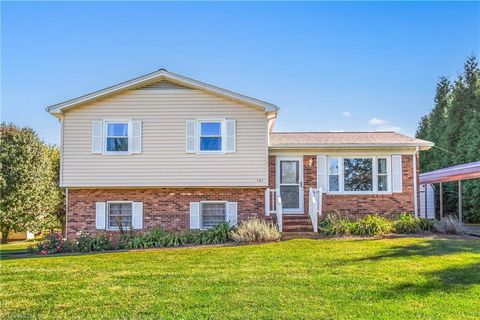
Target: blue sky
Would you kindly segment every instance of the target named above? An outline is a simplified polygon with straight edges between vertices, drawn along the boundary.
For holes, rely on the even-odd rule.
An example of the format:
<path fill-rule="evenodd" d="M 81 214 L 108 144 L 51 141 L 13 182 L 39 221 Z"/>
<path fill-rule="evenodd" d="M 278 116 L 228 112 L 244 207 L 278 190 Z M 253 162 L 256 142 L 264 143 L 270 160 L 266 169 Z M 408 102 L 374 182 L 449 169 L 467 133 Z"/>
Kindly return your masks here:
<path fill-rule="evenodd" d="M 408 2 L 382 3 L 375 2 L 335 3 L 175 3 L 144 2 L 140 3 L 59 3 L 3 2 L 1 17 L 1 88 L 2 120 L 33 127 L 46 142 L 59 142 L 59 125 L 55 118 L 44 111 L 45 107 L 164 67 L 171 71 L 276 104 L 281 108 L 276 130 L 287 131 L 294 130 L 303 131 L 400 129 L 401 133 L 413 135 L 420 117 L 432 107 L 435 86 L 439 76 L 446 75 L 454 79 L 461 70 L 465 57 L 480 52 L 480 2 L 458 3 L 435 2 L 415 3 Z"/>

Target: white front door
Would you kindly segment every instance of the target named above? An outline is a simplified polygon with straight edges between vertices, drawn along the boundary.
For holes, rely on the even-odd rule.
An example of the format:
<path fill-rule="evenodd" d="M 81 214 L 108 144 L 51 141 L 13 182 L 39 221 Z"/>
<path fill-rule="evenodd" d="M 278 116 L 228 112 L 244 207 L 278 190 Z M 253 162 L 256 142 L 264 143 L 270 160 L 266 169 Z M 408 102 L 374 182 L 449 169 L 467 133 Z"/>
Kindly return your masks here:
<path fill-rule="evenodd" d="M 276 170 L 276 177 L 277 185 L 280 189 L 280 193 L 282 201 L 283 212 L 287 214 L 304 214 L 303 191 L 303 162 L 301 157 L 277 157 Z"/>

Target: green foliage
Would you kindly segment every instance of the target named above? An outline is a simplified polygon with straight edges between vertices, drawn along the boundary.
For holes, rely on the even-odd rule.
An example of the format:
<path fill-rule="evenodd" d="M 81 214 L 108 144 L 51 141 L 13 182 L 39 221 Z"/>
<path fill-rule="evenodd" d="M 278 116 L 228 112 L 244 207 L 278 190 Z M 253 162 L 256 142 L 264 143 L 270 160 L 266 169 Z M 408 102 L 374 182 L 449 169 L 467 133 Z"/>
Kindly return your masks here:
<path fill-rule="evenodd" d="M 34 252 L 42 255 L 59 253 L 64 252 L 70 251 L 71 249 L 70 243 L 65 240 L 60 233 L 53 233 L 48 235 L 29 249 Z"/>
<path fill-rule="evenodd" d="M 281 239 L 281 234 L 276 226 L 272 223 L 266 222 L 265 220 L 255 219 L 249 219 L 251 220 L 242 221 L 236 230 L 232 231 L 230 234 L 232 239 L 237 242 L 247 243 L 264 242 L 277 241 Z"/>
<path fill-rule="evenodd" d="M 19 128 L 12 124 L 2 123 L 0 127 L 0 162 L 1 166 L 0 183 L 0 227 L 2 234 L 2 242 L 6 242 L 6 237 L 10 231 L 40 231 L 46 228 L 53 228 L 59 225 L 57 215 L 63 206 L 63 192 L 57 187 L 59 159 L 59 153 L 57 148 L 43 144 L 33 130 L 29 128 Z"/>
<path fill-rule="evenodd" d="M 353 222 L 349 219 L 340 217 L 337 213 L 328 213 L 325 218 L 319 222 L 319 232 L 325 235 L 337 237 L 342 236 L 347 236 L 351 234 Z"/>
<path fill-rule="evenodd" d="M 338 237 L 339 236 L 347 236 L 351 235 L 360 236 L 381 236 L 389 233 L 393 231 L 393 223 L 388 219 L 375 215 L 369 215 L 363 218 L 356 220 L 350 220 L 346 218 L 343 218 L 334 213 L 330 213 L 326 217 L 319 225 L 319 232 L 325 235 Z"/>
<path fill-rule="evenodd" d="M 44 239 L 34 245 L 33 251 L 44 254 L 48 254 L 64 252 L 88 252 L 112 250 L 127 249 L 139 249 L 169 247 L 176 247 L 191 244 L 215 244 L 229 242 L 229 233 L 233 230 L 226 222 L 211 229 L 182 232 L 168 232 L 159 228 L 153 229 L 142 233 L 131 231 L 120 233 L 99 233 L 94 235 L 81 231 L 76 234 L 76 239 L 69 241 L 65 240 L 58 234 L 47 235 Z M 53 241 L 61 241 L 62 245 L 56 251 L 47 249 L 55 247 L 57 243 Z"/>
<path fill-rule="evenodd" d="M 416 218 L 411 214 L 406 213 L 402 213 L 398 219 L 394 221 L 393 226 L 395 233 L 405 234 L 416 233 L 422 230 L 421 225 L 421 220 L 417 218 Z"/>
<path fill-rule="evenodd" d="M 419 138 L 425 139 L 435 142 L 435 147 L 420 154 L 421 171 L 426 172 L 458 164 L 480 161 L 480 70 L 476 58 L 472 55 L 465 62 L 463 71 L 452 85 L 446 77 L 441 77 L 437 85 L 434 106 L 431 112 L 420 120 L 416 135 Z M 463 182 L 463 202 L 464 218 L 466 222 L 480 222 L 480 179 Z M 458 212 L 458 190 L 456 182 L 444 184 L 444 204 L 445 212 Z M 439 195 L 437 191 L 435 202 L 439 202 Z"/>
<path fill-rule="evenodd" d="M 369 215 L 361 219 L 359 219 L 352 223 L 351 234 L 361 236 L 382 236 L 389 233 L 393 232 L 393 224 L 391 220 L 381 217 L 377 215 Z"/>

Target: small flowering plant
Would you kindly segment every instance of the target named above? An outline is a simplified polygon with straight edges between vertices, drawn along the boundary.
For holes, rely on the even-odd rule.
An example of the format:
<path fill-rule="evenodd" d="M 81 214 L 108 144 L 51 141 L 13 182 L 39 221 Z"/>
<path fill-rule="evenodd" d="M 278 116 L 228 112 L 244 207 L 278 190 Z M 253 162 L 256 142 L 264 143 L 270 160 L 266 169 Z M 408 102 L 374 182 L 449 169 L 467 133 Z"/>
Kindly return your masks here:
<path fill-rule="evenodd" d="M 36 245 L 35 251 L 42 255 L 53 254 L 58 253 L 65 252 L 68 246 L 65 241 L 64 237 L 59 233 L 52 233 L 50 234 L 49 234 L 42 240 Z"/>

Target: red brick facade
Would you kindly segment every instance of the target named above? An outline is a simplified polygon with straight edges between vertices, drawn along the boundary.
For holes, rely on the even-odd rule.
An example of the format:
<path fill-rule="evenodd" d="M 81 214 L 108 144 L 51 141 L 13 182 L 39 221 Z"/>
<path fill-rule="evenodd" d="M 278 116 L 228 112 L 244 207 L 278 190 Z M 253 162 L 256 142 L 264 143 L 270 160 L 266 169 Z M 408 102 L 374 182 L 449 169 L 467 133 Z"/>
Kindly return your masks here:
<path fill-rule="evenodd" d="M 67 225 L 67 237 L 74 237 L 76 232 L 81 230 L 92 233 L 96 232 L 95 225 L 95 203 L 110 201 L 134 201 L 143 202 L 143 216 L 145 229 L 160 227 L 170 230 L 184 230 L 189 229 L 189 202 L 206 201 L 226 201 L 237 202 L 238 220 L 256 217 L 264 218 L 264 188 L 156 188 L 154 189 L 68 189 Z"/>
<path fill-rule="evenodd" d="M 68 189 L 67 234 L 71 238 L 79 230 L 95 233 L 95 203 L 111 201 L 134 201 L 143 202 L 144 229 L 159 227 L 169 230 L 189 230 L 189 208 L 190 202 L 206 201 L 229 201 L 238 203 L 238 220 L 256 217 L 264 219 L 264 188 L 159 188 L 137 189 Z M 323 206 L 321 210 L 325 213 L 335 212 L 352 218 L 374 213 L 390 215 L 414 211 L 413 196 L 413 160 L 412 155 L 403 155 L 402 159 L 403 173 L 403 192 L 384 195 L 333 195 L 324 193 L 322 197 Z M 309 188 L 317 188 L 317 159 L 315 155 L 303 155 L 304 183 L 304 212 L 308 213 L 308 198 Z M 269 156 L 269 188 L 275 188 L 276 156 Z"/>
<path fill-rule="evenodd" d="M 414 192 L 413 185 L 413 159 L 412 155 L 403 155 L 402 160 L 403 184 L 402 193 L 394 193 L 386 195 L 333 195 L 324 193 L 322 197 L 323 204 L 322 209 L 323 213 L 332 212 L 336 212 L 342 215 L 347 215 L 352 218 L 374 213 L 389 215 L 395 215 L 404 212 L 408 212 L 412 213 L 414 211 L 413 196 Z M 317 188 L 317 160 L 315 155 L 303 155 L 304 184 L 304 213 L 308 215 L 308 200 L 309 188 Z M 270 156 L 269 160 L 270 166 L 269 175 L 270 173 L 270 187 L 275 187 L 275 156 Z M 417 156 L 417 176 L 419 166 Z"/>

